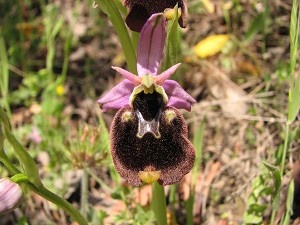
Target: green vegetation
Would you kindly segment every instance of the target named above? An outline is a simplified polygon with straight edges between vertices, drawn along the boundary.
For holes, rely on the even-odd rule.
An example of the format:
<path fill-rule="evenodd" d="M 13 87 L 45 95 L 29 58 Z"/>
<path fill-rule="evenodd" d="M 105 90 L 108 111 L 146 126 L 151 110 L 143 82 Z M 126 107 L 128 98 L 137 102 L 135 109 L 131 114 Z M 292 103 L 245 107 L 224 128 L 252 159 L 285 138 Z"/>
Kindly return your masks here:
<path fill-rule="evenodd" d="M 296 217 L 300 217 L 298 209 L 300 205 L 292 200 L 299 198 L 300 119 L 299 115 L 300 101 L 300 6 L 297 0 L 288 1 L 188 0 L 189 16 L 188 28 L 182 30 L 178 25 L 178 14 L 168 24 L 168 34 L 163 70 L 181 61 L 181 67 L 174 77 L 197 101 L 190 112 L 184 113 L 189 129 L 189 136 L 195 146 L 196 158 L 193 170 L 179 183 L 162 188 L 153 183 L 158 201 L 151 202 L 151 185 L 132 187 L 123 182 L 113 165 L 110 153 L 109 127 L 115 112 L 102 113 L 97 105 L 97 98 L 120 81 L 120 77 L 109 66 L 127 67 L 131 72 L 136 73 L 136 54 L 138 33 L 130 31 L 124 22 L 127 11 L 120 0 L 79 1 L 11 0 L 1 2 L 0 41 L 0 177 L 13 177 L 15 182 L 21 183 L 26 198 L 17 211 L 0 217 L 0 224 L 71 224 L 74 220 L 81 224 L 155 224 L 157 213 L 164 211 L 164 205 L 160 203 L 166 193 L 167 212 L 165 220 L 170 224 L 293 224 Z M 193 47 L 205 38 L 226 33 L 226 41 L 218 47 L 215 40 L 207 43 L 208 49 L 216 48 L 218 52 L 209 57 L 198 57 Z"/>

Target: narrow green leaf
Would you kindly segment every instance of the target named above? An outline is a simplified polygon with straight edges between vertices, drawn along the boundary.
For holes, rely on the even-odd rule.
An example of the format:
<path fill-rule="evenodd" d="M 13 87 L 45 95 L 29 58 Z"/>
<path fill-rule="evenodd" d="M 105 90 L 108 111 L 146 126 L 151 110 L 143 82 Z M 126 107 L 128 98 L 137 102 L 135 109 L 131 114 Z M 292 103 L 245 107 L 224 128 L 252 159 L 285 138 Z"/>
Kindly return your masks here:
<path fill-rule="evenodd" d="M 109 132 L 106 125 L 103 117 L 101 113 L 99 116 L 99 118 L 100 130 L 101 134 L 100 136 L 102 145 L 103 145 L 108 149 L 109 149 L 110 141 L 109 136 Z"/>
<path fill-rule="evenodd" d="M 107 0 L 97 0 L 98 5 L 103 4 L 108 13 L 107 14 L 110 20 L 113 25 L 122 46 L 123 51 L 128 67 L 129 71 L 135 74 L 137 74 L 136 61 L 136 54 L 130 37 L 126 26 L 122 17 L 116 5 L 115 6 L 115 1 Z"/>
<path fill-rule="evenodd" d="M 109 157 L 108 157 L 110 161 L 109 166 L 110 174 L 115 182 L 120 182 L 120 177 L 116 171 L 112 161 L 111 155 L 109 151 L 110 143 L 109 131 L 108 130 L 104 120 L 102 116 L 102 114 L 100 114 L 99 119 L 100 128 L 101 136 L 100 134 L 101 142 L 106 149 L 105 152 L 107 152 Z"/>
<path fill-rule="evenodd" d="M 2 103 L 6 110 L 9 116 L 11 114 L 10 109 L 8 98 L 9 78 L 8 60 L 6 47 L 5 44 L 4 38 L 2 35 L 2 31 L 0 28 L 0 89 L 2 97 L 0 101 L 0 103 Z"/>
<path fill-rule="evenodd" d="M 269 14 L 269 9 L 266 9 L 266 10 L 260 13 L 253 19 L 249 28 L 245 35 L 245 42 L 247 43 L 251 43 L 255 37 L 258 33 L 263 31 L 265 29 L 266 25 L 266 21 L 267 17 Z"/>
<path fill-rule="evenodd" d="M 203 141 L 205 126 L 205 120 L 204 118 L 201 122 L 200 126 L 197 129 L 194 123 L 195 130 L 193 138 L 193 144 L 195 148 L 195 161 L 193 169 L 193 177 L 192 186 L 194 186 L 196 182 L 197 177 L 199 170 L 201 162 L 202 151 Z"/>
<path fill-rule="evenodd" d="M 290 218 L 293 213 L 293 207 L 294 191 L 294 181 L 292 180 L 289 186 L 287 195 L 286 206 L 286 211 L 284 217 L 284 218 L 281 223 L 283 225 L 289 225 L 290 223 Z"/>
<path fill-rule="evenodd" d="M 193 222 L 194 218 L 193 214 L 193 210 L 194 206 L 193 208 L 195 197 L 195 196 L 194 192 L 191 192 L 188 199 L 185 203 L 186 214 L 187 218 L 185 219 L 187 219 L 187 223 L 185 224 L 189 225 L 193 225 L 194 224 Z"/>
<path fill-rule="evenodd" d="M 289 215 L 292 215 L 293 213 L 293 207 L 294 191 L 294 181 L 292 180 L 289 186 L 288 191 L 286 203 L 286 209 L 288 213 L 289 211 Z"/>
<path fill-rule="evenodd" d="M 270 173 L 272 173 L 273 178 L 274 182 L 274 187 L 275 187 L 274 191 L 272 195 L 273 199 L 273 201 L 272 205 L 273 209 L 277 209 L 279 208 L 280 196 L 281 178 L 280 170 L 276 167 L 272 165 L 267 162 L 264 161 L 263 163 L 266 168 L 267 168 Z"/>
<path fill-rule="evenodd" d="M 178 39 L 178 4 L 176 4 L 175 8 L 174 6 L 175 15 L 173 19 L 168 23 L 167 38 L 166 43 L 167 41 L 166 52 L 166 68 L 164 69 L 170 68 L 170 67 L 178 62 L 178 52 L 179 48 Z"/>
<path fill-rule="evenodd" d="M 300 107 L 300 73 L 299 71 L 298 76 L 295 76 L 295 70 L 297 59 L 297 55 L 299 38 L 300 22 L 299 7 L 298 2 L 297 0 L 293 0 L 293 4 L 292 8 L 290 24 L 290 75 L 291 81 L 289 93 L 288 115 L 288 122 L 291 123 L 293 122 L 298 114 Z"/>
<path fill-rule="evenodd" d="M 291 123 L 295 120 L 300 108 L 300 70 L 297 77 L 298 78 L 294 81 L 296 82 L 291 82 L 291 86 L 289 92 L 289 96 L 288 113 L 288 122 Z"/>
<path fill-rule="evenodd" d="M 296 54 L 297 54 L 298 43 L 299 39 L 299 25 L 300 21 L 299 10 L 298 0 L 293 0 L 292 10 L 291 14 L 290 25 L 290 72 L 291 76 L 293 76 L 295 68 L 297 58 Z"/>
<path fill-rule="evenodd" d="M 51 32 L 51 37 L 54 38 L 56 37 L 62 27 L 64 22 L 64 17 L 63 19 L 62 17 L 58 19 L 53 27 L 52 31 Z"/>
<path fill-rule="evenodd" d="M 33 159 L 30 155 L 15 137 L 6 127 L 5 129 L 5 134 L 7 139 L 12 146 L 14 150 L 15 153 L 19 159 L 21 163 L 24 168 L 25 172 L 28 177 L 30 181 L 38 187 L 42 187 L 43 185 L 40 179 L 39 174 L 38 168 Z"/>
<path fill-rule="evenodd" d="M 205 125 L 205 119 L 203 119 L 199 127 L 197 125 L 199 124 L 195 123 L 194 126 L 194 131 L 193 144 L 195 148 L 195 155 L 196 153 L 194 166 L 192 172 L 192 182 L 190 194 L 189 198 L 185 203 L 186 212 L 187 220 L 187 225 L 192 225 L 193 223 L 193 208 L 194 204 L 195 186 L 201 163 L 202 150 L 203 140 Z"/>

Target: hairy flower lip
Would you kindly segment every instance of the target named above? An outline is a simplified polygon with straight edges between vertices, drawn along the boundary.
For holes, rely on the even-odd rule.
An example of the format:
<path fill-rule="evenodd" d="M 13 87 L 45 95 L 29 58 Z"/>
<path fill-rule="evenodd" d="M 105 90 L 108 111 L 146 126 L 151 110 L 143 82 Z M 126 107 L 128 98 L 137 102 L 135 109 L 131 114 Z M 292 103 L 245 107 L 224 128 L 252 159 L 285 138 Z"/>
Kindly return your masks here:
<path fill-rule="evenodd" d="M 178 182 L 193 168 L 195 156 L 195 151 L 193 146 L 187 137 L 187 128 L 183 117 L 177 109 L 173 107 L 166 107 L 162 113 L 162 115 L 159 120 L 160 126 L 159 130 L 161 134 L 161 138 L 157 139 L 152 134 L 148 133 L 141 138 L 137 138 L 135 135 L 138 129 L 137 117 L 131 107 L 124 107 L 117 112 L 111 126 L 110 135 L 111 139 L 110 146 L 113 161 L 117 171 L 123 179 L 131 185 L 138 186 L 143 185 L 139 175 L 139 171 L 146 171 L 149 166 L 153 169 L 149 171 L 161 171 L 159 178 L 157 181 L 160 185 L 170 185 Z M 132 120 L 127 122 L 122 121 L 122 114 L 131 112 L 133 116 Z M 171 112 L 175 113 L 170 121 L 168 115 Z"/>

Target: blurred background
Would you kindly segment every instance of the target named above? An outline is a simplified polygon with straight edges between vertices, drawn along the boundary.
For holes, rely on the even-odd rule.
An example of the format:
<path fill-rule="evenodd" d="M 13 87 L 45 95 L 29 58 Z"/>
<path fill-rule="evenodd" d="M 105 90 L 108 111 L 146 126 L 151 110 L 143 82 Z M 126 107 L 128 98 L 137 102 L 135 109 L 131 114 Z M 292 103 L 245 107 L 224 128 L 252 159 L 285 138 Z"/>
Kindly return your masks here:
<path fill-rule="evenodd" d="M 169 224 L 268 224 L 271 216 L 274 183 L 272 174 L 261 164 L 264 160 L 276 166 L 280 164 L 287 110 L 289 83 L 289 43 L 291 0 L 260 1 L 256 0 L 188 0 L 188 27 L 178 34 L 181 40 L 180 59 L 182 65 L 174 77 L 197 101 L 190 112 L 183 112 L 190 130 L 189 134 L 195 145 L 198 155 L 196 168 L 178 184 L 166 187 Z M 81 210 L 92 224 L 154 224 L 154 214 L 148 209 L 152 186 L 132 187 L 123 182 L 114 170 L 109 154 L 109 127 L 116 111 L 102 114 L 96 103 L 97 99 L 123 79 L 111 69 L 112 65 L 126 68 L 126 62 L 117 36 L 107 17 L 93 1 L 67 0 L 63 1 L 53 0 L 0 0 L 0 60 L 1 104 L 10 117 L 14 133 L 37 162 L 45 186 L 80 208 L 83 194 L 89 202 Z M 0 224 L 71 224 L 69 216 L 60 209 L 33 193 L 27 192 L 25 202 L 16 210 L 0 218 Z M 282 179 L 283 190 L 280 201 L 285 202 L 285 190 L 292 176 L 291 170 L 299 161 L 300 141 L 299 129 L 293 129 L 290 150 Z M 18 163 L 10 146 L 6 144 L 6 152 L 12 162 Z M 0 177 L 9 176 L 0 163 Z M 299 115 L 292 128 L 299 127 Z M 127 16 L 123 7 L 122 16 Z M 297 217 L 296 210 L 293 218 Z"/>

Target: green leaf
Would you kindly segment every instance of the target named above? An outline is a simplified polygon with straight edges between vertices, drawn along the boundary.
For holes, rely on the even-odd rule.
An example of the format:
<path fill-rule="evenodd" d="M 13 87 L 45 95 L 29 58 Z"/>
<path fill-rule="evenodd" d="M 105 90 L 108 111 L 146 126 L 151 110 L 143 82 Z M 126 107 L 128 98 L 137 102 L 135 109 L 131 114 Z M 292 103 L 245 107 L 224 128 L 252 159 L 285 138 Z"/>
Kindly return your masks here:
<path fill-rule="evenodd" d="M 294 191 L 294 181 L 292 180 L 289 186 L 287 195 L 286 206 L 286 211 L 284 217 L 284 218 L 281 223 L 283 225 L 289 225 L 290 223 L 290 218 L 293 213 L 293 207 Z"/>
<path fill-rule="evenodd" d="M 275 188 L 272 195 L 273 199 L 272 207 L 275 209 L 277 209 L 279 208 L 280 196 L 281 178 L 280 170 L 276 167 L 272 165 L 267 162 L 264 161 L 263 163 L 266 168 L 267 168 L 270 173 L 272 173 L 273 178 L 274 182 L 274 186 Z"/>
<path fill-rule="evenodd" d="M 109 0 L 97 0 L 98 5 L 104 5 L 104 8 L 106 12 L 107 10 L 107 15 L 113 25 L 122 46 L 123 52 L 130 72 L 137 74 L 136 61 L 136 53 L 135 53 L 131 38 L 130 37 L 127 28 L 123 19 L 119 11 L 119 10 L 115 4 L 115 1 Z"/>
<path fill-rule="evenodd" d="M 11 115 L 10 108 L 8 99 L 9 85 L 9 77 L 8 60 L 4 37 L 2 35 L 2 29 L 0 29 L 0 73 L 0 89 L 2 97 L 1 96 L 0 102 L 5 108 L 9 116 Z"/>
<path fill-rule="evenodd" d="M 194 126 L 195 130 L 193 140 L 193 144 L 195 148 L 195 155 L 196 153 L 194 167 L 192 173 L 193 178 L 192 179 L 192 185 L 189 198 L 185 203 L 186 212 L 187 218 L 187 225 L 192 225 L 194 216 L 193 215 L 193 208 L 194 202 L 195 186 L 197 177 L 199 172 L 199 168 L 201 163 L 202 149 L 203 140 L 205 125 L 205 120 L 204 118 L 201 122 L 200 126 L 196 126 L 199 124 L 195 123 Z"/>
<path fill-rule="evenodd" d="M 294 181 L 292 180 L 289 186 L 288 191 L 286 203 L 286 208 L 288 213 L 289 211 L 289 215 L 292 215 L 293 213 L 293 207 L 294 191 Z"/>
<path fill-rule="evenodd" d="M 30 154 L 28 152 L 12 133 L 10 129 L 8 117 L 7 116 L 1 107 L 0 108 L 0 122 L 2 122 L 4 126 L 4 131 L 6 138 L 10 144 L 13 148 L 15 153 L 23 167 L 24 167 L 25 173 L 31 182 L 37 186 L 38 187 L 42 187 L 43 185 L 40 179 L 39 172 L 38 168 Z"/>
<path fill-rule="evenodd" d="M 291 81 L 289 93 L 288 115 L 288 122 L 291 123 L 294 121 L 299 111 L 300 107 L 300 73 L 299 71 L 298 76 L 295 76 L 295 69 L 297 60 L 297 56 L 299 37 L 300 27 L 299 29 L 300 24 L 299 7 L 298 2 L 297 0 L 293 0 L 293 4 L 292 8 L 290 26 L 290 73 Z"/>
<path fill-rule="evenodd" d="M 297 52 L 299 37 L 299 25 L 300 21 L 299 10 L 298 0 L 293 0 L 292 10 L 291 14 L 290 25 L 290 74 L 293 76 L 295 68 L 297 57 Z"/>
<path fill-rule="evenodd" d="M 266 10 L 260 13 L 253 19 L 249 28 L 249 29 L 245 35 L 245 42 L 247 43 L 251 43 L 255 37 L 258 33 L 264 31 L 264 30 L 266 26 L 266 21 L 267 17 L 269 14 L 269 9 L 267 8 Z"/>
<path fill-rule="evenodd" d="M 289 93 L 289 97 L 288 112 L 288 122 L 291 123 L 295 120 L 300 108 L 300 70 L 297 77 L 297 79 L 293 82 L 292 80 Z"/>
<path fill-rule="evenodd" d="M 243 218 L 244 222 L 244 223 L 249 224 L 260 224 L 263 220 L 262 215 L 249 214 L 245 214 Z"/>
<path fill-rule="evenodd" d="M 166 69 L 177 63 L 178 57 L 179 46 L 178 41 L 178 5 L 177 3 L 173 10 L 175 11 L 175 15 L 174 17 L 168 25 L 167 36 L 167 41 L 166 39 L 167 44 L 166 49 Z"/>
<path fill-rule="evenodd" d="M 111 175 L 114 181 L 119 182 L 120 182 L 120 177 L 116 171 L 112 161 L 111 155 L 109 151 L 110 142 L 109 133 L 109 132 L 106 125 L 104 120 L 102 116 L 102 114 L 100 114 L 99 118 L 101 137 L 100 135 L 101 141 L 101 142 L 106 149 L 105 152 L 107 152 L 109 156 L 110 163 L 109 164 L 110 175 Z"/>
<path fill-rule="evenodd" d="M 195 128 L 195 130 L 193 139 L 193 143 L 195 150 L 195 155 L 196 153 L 195 160 L 193 171 L 193 186 L 195 185 L 196 181 L 196 180 L 201 162 L 202 149 L 204 133 L 205 125 L 205 120 L 204 118 L 201 122 L 200 126 L 197 128 L 199 129 Z"/>
<path fill-rule="evenodd" d="M 249 205 L 249 207 L 248 211 L 251 212 L 260 212 L 260 213 L 264 212 L 264 210 L 268 207 L 265 205 L 263 205 L 255 203 L 256 204 L 253 204 Z"/>
<path fill-rule="evenodd" d="M 10 178 L 12 181 L 19 184 L 25 182 L 29 182 L 29 178 L 24 174 L 23 173 L 19 173 L 15 175 Z"/>
<path fill-rule="evenodd" d="M 191 191 L 191 192 L 188 199 L 186 200 L 185 205 L 187 221 L 187 225 L 192 225 L 193 223 L 194 218 L 193 213 L 193 208 L 195 197 L 194 191 Z"/>

